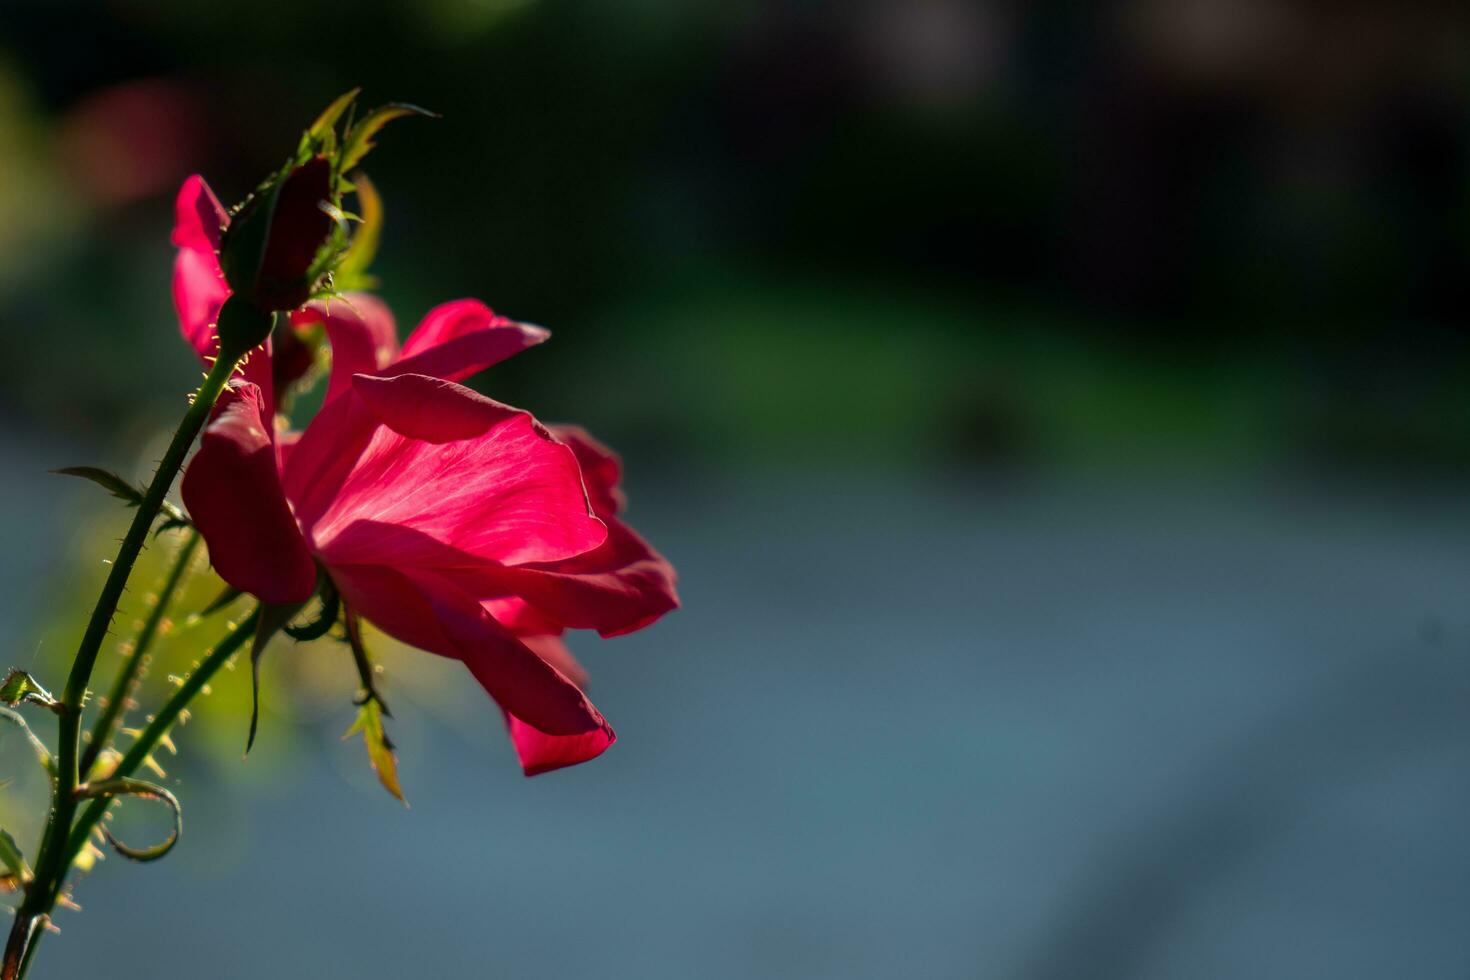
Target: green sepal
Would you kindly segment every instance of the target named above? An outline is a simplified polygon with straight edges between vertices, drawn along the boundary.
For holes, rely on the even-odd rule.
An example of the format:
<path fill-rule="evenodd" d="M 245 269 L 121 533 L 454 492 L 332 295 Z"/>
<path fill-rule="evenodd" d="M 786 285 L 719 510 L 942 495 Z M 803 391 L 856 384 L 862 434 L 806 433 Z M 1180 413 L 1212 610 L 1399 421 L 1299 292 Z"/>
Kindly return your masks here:
<path fill-rule="evenodd" d="M 383 209 L 381 199 L 374 186 L 364 174 L 358 174 L 355 181 L 355 191 L 362 217 L 345 251 L 341 254 L 333 273 L 333 286 L 340 291 L 372 289 L 379 284 L 377 278 L 366 273 L 377 251 L 383 224 Z"/>
<path fill-rule="evenodd" d="M 394 747 L 383 726 L 383 717 L 391 717 L 391 712 L 377 689 L 374 677 L 375 670 L 370 660 L 362 636 L 360 618 L 350 606 L 345 609 L 344 621 L 347 641 L 351 649 L 361 685 L 354 702 L 359 708 L 356 720 L 342 738 L 361 732 L 368 752 L 370 764 L 384 788 L 407 807 L 399 782 Z"/>
<path fill-rule="evenodd" d="M 314 640 L 326 635 L 338 621 L 341 605 L 339 595 L 328 577 L 324 582 L 320 595 L 321 609 L 317 618 L 301 626 L 294 626 L 288 623 L 283 628 L 286 633 L 297 641 L 306 642 Z"/>
<path fill-rule="evenodd" d="M 196 614 L 201 617 L 206 617 L 227 607 L 243 595 L 242 591 L 232 586 L 226 585 L 218 596 Z"/>
<path fill-rule="evenodd" d="M 407 807 L 408 803 L 403 794 L 399 781 L 394 746 L 384 730 L 382 708 L 376 697 L 369 697 L 359 706 L 356 720 L 343 736 L 344 740 L 361 732 L 371 765 L 381 785 L 392 795 Z"/>
<path fill-rule="evenodd" d="M 257 735 L 259 707 L 259 668 L 262 655 L 271 638 L 305 606 L 305 602 L 293 603 L 262 603 L 251 651 L 252 699 L 252 708 L 245 750 L 247 756 Z"/>
<path fill-rule="evenodd" d="M 350 247 L 351 237 L 348 232 L 348 224 L 344 212 L 334 206 L 328 213 L 334 218 L 333 229 L 319 249 L 305 277 L 314 284 L 313 291 L 324 285 L 335 288 L 336 267 Z"/>
<path fill-rule="evenodd" d="M 353 89 L 334 100 L 301 135 L 295 154 L 234 209 L 220 245 L 220 264 L 238 305 L 283 311 L 333 288 L 363 288 L 372 283 L 365 270 L 378 241 L 375 226 L 360 235 L 350 234 L 349 223 L 357 219 L 340 208 L 343 194 L 358 190 L 365 224 L 370 223 L 371 189 L 360 192 L 361 176 L 346 177 L 374 147 L 373 138 L 392 120 L 412 115 L 438 117 L 433 112 L 405 103 L 389 103 L 356 118 L 358 89 Z M 303 220 L 303 188 L 314 185 L 316 165 L 329 165 L 315 204 L 334 221 L 319 232 L 313 224 L 310 231 L 315 247 L 304 269 L 267 268 L 267 262 L 279 266 L 282 253 L 271 245 L 273 235 L 295 234 L 294 227 Z M 238 357 L 265 339 L 269 330 L 238 330 L 239 323 L 226 324 L 222 310 L 219 332 L 223 351 Z M 333 280 L 339 265 L 350 260 L 342 287 L 334 287 Z M 283 218 L 277 212 L 283 205 L 291 213 Z M 247 334 L 259 337 L 246 345 Z M 291 217 L 292 231 L 282 224 Z M 289 194 L 282 190 L 289 185 L 295 189 Z"/>
<path fill-rule="evenodd" d="M 372 139 L 385 125 L 395 119 L 413 115 L 438 119 L 438 114 L 420 107 L 405 103 L 389 103 L 372 110 L 353 124 L 343 137 L 342 146 L 337 163 L 337 173 L 344 174 L 353 169 L 374 147 Z"/>
<path fill-rule="evenodd" d="M 223 234 L 219 250 L 219 259 L 222 272 L 234 291 L 220 311 L 219 321 L 221 345 L 220 357 L 226 354 L 224 328 L 225 310 L 232 306 L 254 309 L 239 297 L 241 289 L 252 289 L 262 269 L 270 239 L 270 230 L 281 188 L 292 169 L 290 165 L 270 178 L 236 208 Z M 268 328 L 258 341 L 238 348 L 228 348 L 238 357 L 262 341 L 269 332 Z"/>
<path fill-rule="evenodd" d="M 179 518 L 171 518 L 165 521 L 156 527 L 154 531 L 154 537 L 156 538 L 169 530 L 177 530 L 188 529 L 193 527 L 192 521 L 186 518 L 181 517 Z"/>
<path fill-rule="evenodd" d="M 336 124 L 343 114 L 355 101 L 361 91 L 361 87 L 355 87 L 337 98 L 322 112 L 307 131 L 303 134 L 297 157 L 309 156 L 318 151 L 329 156 L 336 147 Z"/>

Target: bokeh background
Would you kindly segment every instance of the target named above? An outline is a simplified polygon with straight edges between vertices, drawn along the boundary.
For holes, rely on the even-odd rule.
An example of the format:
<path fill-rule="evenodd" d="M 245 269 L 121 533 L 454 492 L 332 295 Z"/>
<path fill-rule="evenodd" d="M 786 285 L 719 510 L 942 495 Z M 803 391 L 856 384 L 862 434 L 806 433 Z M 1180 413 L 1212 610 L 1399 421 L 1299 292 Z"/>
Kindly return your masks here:
<path fill-rule="evenodd" d="M 554 330 L 553 342 L 484 374 L 476 384 L 549 420 L 579 420 L 625 453 L 633 521 L 680 567 L 685 608 L 643 634 L 574 644 L 622 741 L 594 764 L 525 781 L 482 694 L 454 664 L 383 646 L 408 812 L 377 788 L 357 741 L 342 742 L 355 679 L 340 647 L 281 645 L 266 662 L 264 735 L 242 763 L 248 677 L 226 673 L 162 762 L 186 809 L 184 842 L 160 865 L 98 864 L 42 952 L 37 977 L 109 976 L 650 978 L 1463 977 L 1470 967 L 1470 290 L 1470 16 L 1461 3 L 1300 0 L 806 0 L 362 0 L 358 3 L 11 0 L 0 7 L 0 635 L 5 657 L 56 685 L 127 515 L 101 494 L 46 470 L 86 462 L 145 476 L 199 371 L 175 330 L 169 295 L 171 193 L 196 170 L 232 201 L 275 165 L 321 106 L 352 85 L 444 114 L 393 125 L 370 162 L 388 214 L 377 270 L 404 332 L 436 301 L 469 295 Z M 0 742 L 0 814 L 29 846 L 45 799 L 19 738 Z M 144 688 L 157 699 L 219 628 L 176 624 Z M 121 624 L 138 615 L 172 545 L 161 543 L 141 570 Z M 155 813 L 119 817 L 139 840 L 161 832 Z M 190 602 L 218 587 L 201 568 Z"/>

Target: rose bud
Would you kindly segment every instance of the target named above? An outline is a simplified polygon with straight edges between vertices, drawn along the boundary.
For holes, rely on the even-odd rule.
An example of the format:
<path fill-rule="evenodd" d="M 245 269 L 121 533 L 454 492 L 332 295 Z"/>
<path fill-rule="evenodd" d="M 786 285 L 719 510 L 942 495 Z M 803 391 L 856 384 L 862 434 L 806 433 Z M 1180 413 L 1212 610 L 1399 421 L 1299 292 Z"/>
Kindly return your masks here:
<path fill-rule="evenodd" d="M 322 247 L 328 242 L 335 222 L 323 206 L 334 202 L 333 165 L 325 156 L 313 156 L 301 165 L 285 172 L 251 198 L 232 219 L 221 242 L 220 263 L 232 292 L 259 310 L 268 312 L 292 310 L 308 301 L 314 286 L 312 268 Z"/>

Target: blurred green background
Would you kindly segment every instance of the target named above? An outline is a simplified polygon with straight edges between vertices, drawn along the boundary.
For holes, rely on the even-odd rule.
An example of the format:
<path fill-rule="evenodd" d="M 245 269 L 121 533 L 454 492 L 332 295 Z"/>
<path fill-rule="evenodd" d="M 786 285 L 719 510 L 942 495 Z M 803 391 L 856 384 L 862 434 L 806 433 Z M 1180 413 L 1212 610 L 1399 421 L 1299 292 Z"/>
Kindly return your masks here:
<path fill-rule="evenodd" d="M 274 166 L 320 107 L 347 87 L 443 113 L 393 125 L 370 164 L 388 213 L 376 270 L 404 334 L 432 304 L 466 295 L 553 330 L 553 340 L 474 382 L 545 419 L 580 421 L 626 456 L 634 521 L 683 571 L 686 608 L 643 635 L 575 645 L 623 742 L 592 765 L 523 783 L 479 692 L 434 657 L 386 651 L 409 815 L 375 790 L 358 745 L 337 745 L 354 679 L 334 650 L 278 648 L 266 667 L 267 735 L 241 766 L 246 687 L 238 670 L 202 705 L 169 767 L 189 815 L 186 843 L 160 867 L 100 866 L 37 976 L 75 976 L 97 951 L 137 941 L 154 957 L 135 975 L 298 976 L 425 970 L 439 976 L 640 977 L 1463 976 L 1470 957 L 1458 927 L 1470 898 L 1466 779 L 1470 448 L 1470 17 L 1459 3 L 1262 0 L 721 2 L 534 0 L 229 4 L 17 1 L 0 6 L 0 444 L 4 449 L 0 638 L 55 686 L 125 514 L 45 469 L 88 462 L 143 476 L 198 375 L 169 305 L 171 193 L 194 171 L 231 202 Z M 13 738 L 0 746 L 6 824 L 34 834 L 39 788 Z M 158 697 L 212 627 L 173 635 L 148 681 Z M 155 548 L 134 592 L 159 578 L 166 548 Z"/>

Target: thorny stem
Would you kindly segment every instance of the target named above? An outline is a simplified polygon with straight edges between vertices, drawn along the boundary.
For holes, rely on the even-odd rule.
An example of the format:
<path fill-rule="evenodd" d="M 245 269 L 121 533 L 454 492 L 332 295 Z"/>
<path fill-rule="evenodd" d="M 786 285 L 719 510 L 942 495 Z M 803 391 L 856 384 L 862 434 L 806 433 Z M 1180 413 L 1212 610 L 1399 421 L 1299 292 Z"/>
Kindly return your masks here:
<path fill-rule="evenodd" d="M 229 632 L 201 662 L 184 683 L 156 715 L 119 762 L 113 773 L 114 777 L 126 777 L 136 773 L 192 700 L 228 660 L 253 636 L 260 611 L 258 606 L 245 620 L 228 625 Z M 65 867 L 70 869 L 87 843 L 89 836 L 102 819 L 113 799 L 104 797 L 92 800 L 75 825 L 67 842 Z M 37 929 L 31 938 L 21 961 L 18 978 L 24 977 L 45 930 Z M 42 916 L 48 916 L 60 891 L 60 882 Z"/>
<path fill-rule="evenodd" d="M 113 777 L 129 777 L 139 769 L 191 701 L 244 643 L 253 638 L 260 613 L 258 605 L 247 618 L 230 626 L 230 633 L 211 650 L 132 744 L 115 769 Z M 112 799 L 104 797 L 93 800 L 73 828 L 67 847 L 68 864 L 74 860 L 84 847 L 93 828 L 98 824 Z"/>
<path fill-rule="evenodd" d="M 82 705 L 95 664 L 134 565 L 147 540 L 150 530 L 187 454 L 240 359 L 240 354 L 218 357 L 180 423 L 136 511 L 92 613 L 69 674 L 58 715 L 57 775 L 51 811 L 35 867 L 35 876 L 16 912 L 0 972 L 0 980 L 21 980 L 28 946 L 33 945 L 38 925 L 53 907 L 69 868 L 68 843 L 77 806 L 78 762 Z"/>
<path fill-rule="evenodd" d="M 362 686 L 362 691 L 356 703 L 363 705 L 369 700 L 376 701 L 383 714 L 391 718 L 392 714 L 376 687 L 374 667 L 371 662 L 362 639 L 360 623 L 356 611 L 349 606 L 345 610 L 344 618 L 346 633 Z"/>
<path fill-rule="evenodd" d="M 197 530 L 191 530 L 181 547 L 163 585 L 158 593 L 156 602 L 134 640 L 129 657 L 116 679 L 104 707 L 92 728 L 90 741 L 83 753 L 78 772 L 83 775 L 89 774 L 99 754 L 111 736 L 129 698 L 134 684 L 141 670 L 149 648 L 160 627 L 175 593 L 183 580 L 199 544 L 200 536 Z"/>

